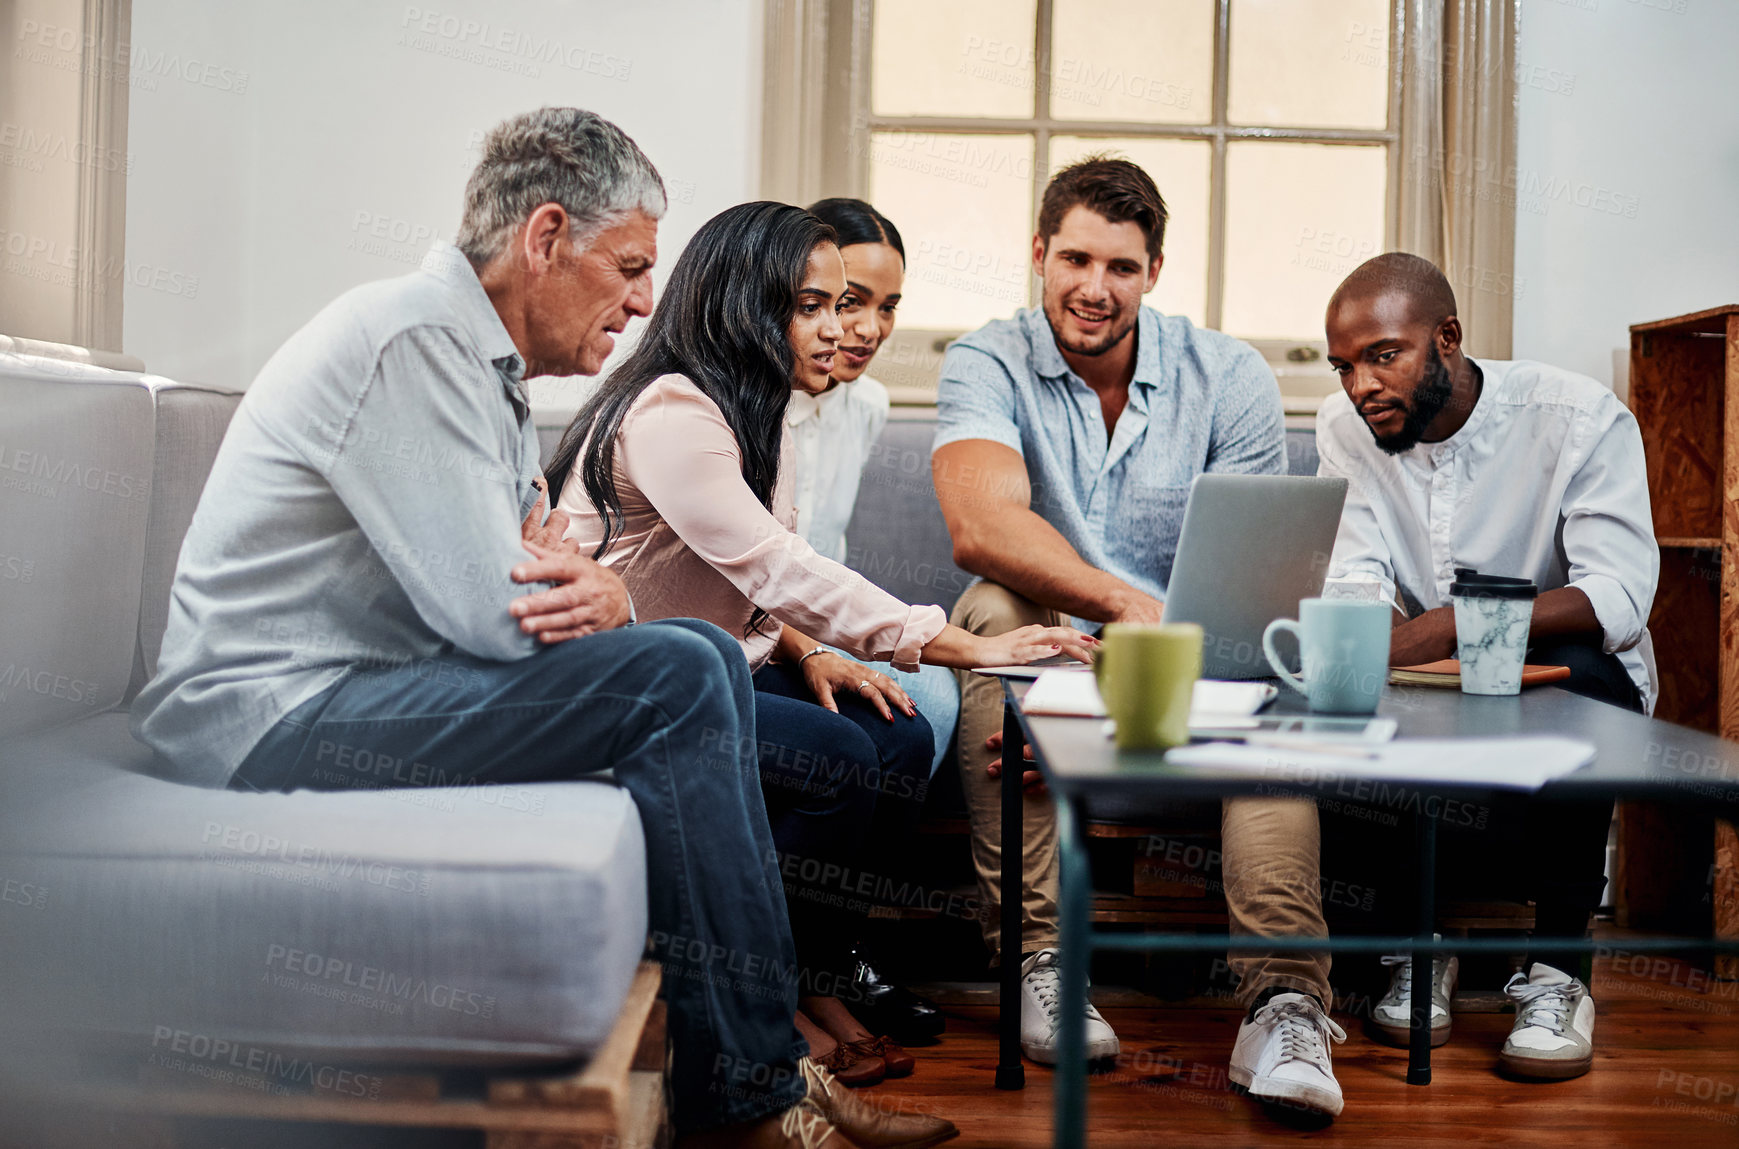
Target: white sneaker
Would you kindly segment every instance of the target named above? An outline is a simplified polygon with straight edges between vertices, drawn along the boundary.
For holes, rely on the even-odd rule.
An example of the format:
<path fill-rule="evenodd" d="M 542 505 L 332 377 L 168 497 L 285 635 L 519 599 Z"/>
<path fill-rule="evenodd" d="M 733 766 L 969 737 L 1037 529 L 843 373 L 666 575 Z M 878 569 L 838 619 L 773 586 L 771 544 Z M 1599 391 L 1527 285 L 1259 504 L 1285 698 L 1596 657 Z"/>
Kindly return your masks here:
<path fill-rule="evenodd" d="M 1517 1076 L 1554 1080 L 1578 1077 L 1592 1068 L 1595 1006 L 1583 983 L 1546 964 L 1535 962 L 1526 977 L 1518 971 L 1505 987 L 1505 993 L 1516 1002 L 1516 1019 L 1500 1054 L 1500 1065 Z"/>
<path fill-rule="evenodd" d="M 1324 1036 L 1336 1042 L 1345 1042 L 1346 1032 L 1329 1018 L 1313 998 L 1300 992 L 1278 993 L 1240 1025 L 1229 1069 L 1230 1080 L 1246 1088 L 1255 1099 L 1321 1112 L 1330 1116 L 1340 1115 L 1344 1105 L 1341 1089 L 1333 1074 L 1331 1050 Z"/>
<path fill-rule="evenodd" d="M 1389 989 L 1371 1011 L 1368 1029 L 1373 1038 L 1393 1046 L 1406 1047 L 1410 1044 L 1412 975 L 1410 955 L 1383 955 L 1380 960 L 1383 964 L 1394 968 Z M 1430 1015 L 1430 1046 L 1441 1046 L 1450 1039 L 1452 1025 L 1451 1007 L 1459 973 L 1459 959 L 1452 955 L 1434 955 Z"/>
<path fill-rule="evenodd" d="M 1056 950 L 1047 948 L 1036 952 L 1022 961 L 1022 995 L 1021 1046 L 1024 1055 L 1041 1064 L 1053 1065 L 1057 1063 L 1057 1033 L 1060 1014 L 1060 981 Z M 1120 1043 L 1115 1033 L 1089 1001 L 1086 1008 L 1085 1039 L 1086 1057 L 1089 1061 L 1114 1057 L 1120 1052 Z"/>

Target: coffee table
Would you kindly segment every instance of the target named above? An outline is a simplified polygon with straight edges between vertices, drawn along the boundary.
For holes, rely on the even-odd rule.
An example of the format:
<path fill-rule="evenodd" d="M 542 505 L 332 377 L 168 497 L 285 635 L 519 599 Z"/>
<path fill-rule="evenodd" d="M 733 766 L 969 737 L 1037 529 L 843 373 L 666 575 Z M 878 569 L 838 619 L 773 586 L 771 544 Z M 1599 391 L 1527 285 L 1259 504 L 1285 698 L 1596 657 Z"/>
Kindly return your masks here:
<path fill-rule="evenodd" d="M 1163 951 L 1225 950 L 1230 936 L 1129 934 L 1094 931 L 1090 923 L 1091 886 L 1084 844 L 1085 807 L 1095 799 L 1206 799 L 1257 793 L 1311 795 L 1336 781 L 1285 770 L 1261 777 L 1172 766 L 1161 752 L 1120 752 L 1103 733 L 1103 720 L 1025 715 L 1019 707 L 1030 681 L 1005 677 L 1004 762 L 1016 762 L 1029 742 L 1056 804 L 1059 829 L 1061 1012 L 1056 1088 L 1055 1146 L 1084 1146 L 1086 1077 L 1084 1021 L 1088 965 L 1092 949 Z M 1595 761 L 1541 789 L 1543 798 L 1642 798 L 1739 807 L 1739 744 L 1550 687 L 1535 688 L 1511 697 L 1473 697 L 1454 690 L 1388 686 L 1377 713 L 1397 719 L 1400 738 L 1476 738 L 1549 734 L 1586 740 L 1598 748 Z M 1409 949 L 1418 969 L 1434 955 L 1513 949 L 1510 939 L 1434 939 L 1436 819 L 1415 815 L 1419 884 L 1415 935 L 1409 937 L 1263 938 L 1262 949 L 1385 953 Z M 1002 777 L 1001 929 L 1004 940 L 1021 936 L 1021 769 L 1004 769 Z M 996 1087 L 1016 1090 L 1025 1084 L 1019 1045 L 1020 962 L 1003 961 Z M 1414 978 L 1408 1083 L 1430 1083 L 1429 979 Z M 1700 948 L 1739 952 L 1739 939 L 1648 938 L 1625 942 L 1636 951 Z M 1491 794 L 1490 787 L 1459 785 L 1449 764 L 1440 783 L 1416 788 L 1441 798 Z M 1285 689 L 1267 713 L 1306 714 L 1303 698 Z M 1594 950 L 1592 940 L 1558 948 Z"/>

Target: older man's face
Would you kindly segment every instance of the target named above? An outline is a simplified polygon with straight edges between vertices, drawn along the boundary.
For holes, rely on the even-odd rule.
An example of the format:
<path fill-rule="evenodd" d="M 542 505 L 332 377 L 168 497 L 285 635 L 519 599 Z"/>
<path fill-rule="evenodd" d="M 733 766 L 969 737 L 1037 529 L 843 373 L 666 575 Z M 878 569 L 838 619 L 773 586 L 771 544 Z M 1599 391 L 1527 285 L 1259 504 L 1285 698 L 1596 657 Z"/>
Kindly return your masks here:
<path fill-rule="evenodd" d="M 547 274 L 540 275 L 530 284 L 527 297 L 528 374 L 595 375 L 614 348 L 614 338 L 632 318 L 649 316 L 653 305 L 651 272 L 656 260 L 657 220 L 636 210 L 624 220 L 601 231 L 582 252 L 566 239 L 557 242 Z"/>

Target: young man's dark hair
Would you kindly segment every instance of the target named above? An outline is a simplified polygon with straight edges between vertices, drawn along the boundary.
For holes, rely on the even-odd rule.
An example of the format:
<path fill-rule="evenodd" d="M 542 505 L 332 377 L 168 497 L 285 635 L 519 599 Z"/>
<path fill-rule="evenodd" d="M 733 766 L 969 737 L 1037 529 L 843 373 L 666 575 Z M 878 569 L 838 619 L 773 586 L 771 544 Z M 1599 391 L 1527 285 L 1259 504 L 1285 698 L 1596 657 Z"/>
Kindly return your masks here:
<path fill-rule="evenodd" d="M 1081 204 L 1112 222 L 1136 222 L 1147 237 L 1147 250 L 1150 261 L 1160 254 L 1169 211 L 1152 179 L 1135 163 L 1097 153 L 1057 171 L 1043 193 L 1038 219 L 1038 234 L 1047 244 L 1071 209 Z"/>

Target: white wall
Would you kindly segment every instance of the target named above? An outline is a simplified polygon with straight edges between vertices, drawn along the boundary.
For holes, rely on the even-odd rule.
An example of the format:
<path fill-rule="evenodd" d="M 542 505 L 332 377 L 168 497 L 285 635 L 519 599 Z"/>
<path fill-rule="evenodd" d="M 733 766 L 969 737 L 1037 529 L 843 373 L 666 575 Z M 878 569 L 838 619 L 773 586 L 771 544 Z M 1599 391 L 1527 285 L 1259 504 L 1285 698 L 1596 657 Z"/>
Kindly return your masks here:
<path fill-rule="evenodd" d="M 1734 0 L 1521 0 L 1520 84 L 1514 355 L 1559 365 L 1625 387 L 1629 325 L 1739 301 L 1739 64 L 1739 3 Z"/>
<path fill-rule="evenodd" d="M 724 207 L 754 197 L 759 170 L 761 25 L 759 0 L 582 0 L 419 0 L 414 4 L 356 0 L 301 0 L 290 6 L 211 0 L 134 0 L 127 247 L 130 263 L 164 269 L 155 286 L 127 285 L 124 347 L 156 372 L 191 381 L 244 387 L 281 342 L 331 299 L 355 284 L 414 271 L 432 235 L 451 240 L 481 133 L 507 115 L 546 104 L 578 105 L 609 117 L 635 138 L 664 174 L 672 202 L 659 236 L 664 270 L 696 227 Z"/>
<path fill-rule="evenodd" d="M 674 195 L 660 238 L 666 268 L 695 226 L 719 210 L 757 194 L 761 68 L 759 0 L 517 0 L 403 3 L 309 0 L 287 8 L 209 0 L 134 0 L 127 256 L 135 271 L 126 287 L 124 348 L 156 371 L 185 379 L 243 386 L 287 335 L 346 287 L 413 269 L 428 231 L 450 239 L 479 133 L 507 114 L 549 102 L 587 106 L 621 123 L 662 169 Z M 1522 0 L 1514 351 L 1611 381 L 1628 350 L 1628 324 L 1739 300 L 1739 144 L 1739 3 L 1734 0 Z M 417 30 L 432 12 L 435 32 Z"/>

